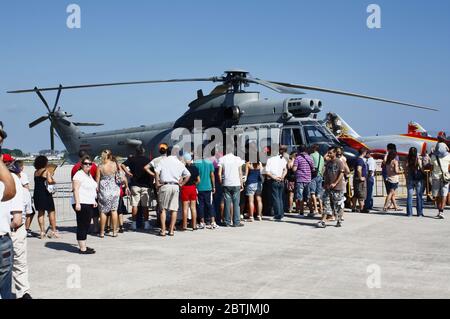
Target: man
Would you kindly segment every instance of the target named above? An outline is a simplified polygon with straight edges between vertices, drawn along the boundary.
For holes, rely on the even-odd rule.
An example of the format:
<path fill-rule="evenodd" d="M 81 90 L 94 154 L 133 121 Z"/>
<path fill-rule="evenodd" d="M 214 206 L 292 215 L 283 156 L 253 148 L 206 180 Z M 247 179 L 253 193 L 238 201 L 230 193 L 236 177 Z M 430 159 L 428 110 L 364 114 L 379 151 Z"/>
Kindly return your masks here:
<path fill-rule="evenodd" d="M 151 192 L 151 188 L 153 184 L 153 179 L 155 175 L 149 168 L 150 159 L 145 156 L 145 149 L 140 144 L 136 149 L 135 156 L 127 159 L 121 166 L 125 172 L 131 179 L 130 185 L 131 189 L 132 220 L 131 229 L 136 231 L 136 219 L 138 212 L 138 207 L 141 206 L 144 216 L 144 229 L 148 230 L 151 228 L 149 220 L 149 207 L 152 199 Z"/>
<path fill-rule="evenodd" d="M 242 227 L 245 225 L 240 220 L 240 194 L 243 190 L 243 178 L 242 167 L 245 163 L 245 161 L 239 157 L 234 155 L 232 151 L 227 154 L 218 160 L 219 171 L 218 173 L 219 181 L 223 186 L 224 212 L 225 227 Z M 231 222 L 231 203 L 233 206 L 233 225 Z"/>
<path fill-rule="evenodd" d="M 449 192 L 450 168 L 450 157 L 449 150 L 442 137 L 438 141 L 431 158 L 433 168 L 432 173 L 432 194 L 436 201 L 438 212 L 437 219 L 445 219 L 443 214 L 446 204 L 446 200 Z"/>
<path fill-rule="evenodd" d="M 287 162 L 283 154 L 287 152 L 287 147 L 282 145 L 279 150 L 279 154 L 271 157 L 267 161 L 264 173 L 269 180 L 271 191 L 272 205 L 274 213 L 274 221 L 281 221 L 284 216 L 283 191 L 284 193 L 284 180 L 287 174 Z M 274 154 L 271 152 L 275 150 L 269 146 L 269 151 L 272 156 Z"/>
<path fill-rule="evenodd" d="M 190 173 L 182 162 L 174 154 L 161 160 L 155 170 L 156 176 L 156 186 L 158 190 L 158 199 L 161 211 L 160 216 L 161 230 L 159 236 L 166 236 L 166 211 L 171 213 L 169 236 L 174 236 L 175 225 L 177 220 L 177 215 L 179 208 L 180 188 L 188 182 L 190 177 Z"/>
<path fill-rule="evenodd" d="M 325 161 L 323 157 L 319 152 L 319 145 L 316 144 L 311 147 L 312 154 L 310 155 L 313 161 L 314 166 L 314 170 L 312 173 L 312 178 L 309 189 L 311 200 L 312 211 L 310 215 L 312 217 L 318 213 L 320 207 L 320 212 L 322 212 L 323 208 L 321 197 L 323 192 L 323 172 Z"/>
<path fill-rule="evenodd" d="M 359 150 L 359 156 L 356 161 L 354 169 L 353 187 L 354 191 L 352 202 L 352 211 L 355 212 L 357 211 L 357 201 L 359 204 L 359 212 L 364 212 L 364 203 L 367 196 L 367 185 L 366 180 L 368 171 L 365 159 L 368 149 L 364 147 Z"/>
<path fill-rule="evenodd" d="M 373 189 L 375 182 L 375 177 L 376 169 L 377 167 L 376 162 L 372 156 L 371 151 L 367 151 L 366 154 L 365 160 L 367 167 L 368 171 L 367 178 L 367 194 L 364 206 L 365 206 L 364 212 L 369 213 L 373 208 Z"/>
<path fill-rule="evenodd" d="M 21 171 L 17 164 L 11 163 L 8 167 L 13 176 L 17 190 L 16 195 L 12 200 L 8 202 L 12 217 L 11 228 L 11 235 L 13 243 L 13 273 L 12 275 L 16 293 L 16 299 L 32 299 L 30 295 L 30 286 L 28 276 L 27 253 L 27 233 L 25 227 L 26 214 L 24 200 L 24 191 L 19 176 Z"/>
<path fill-rule="evenodd" d="M 200 178 L 200 182 L 197 186 L 198 194 L 198 214 L 203 217 L 210 220 L 209 224 L 206 228 L 213 229 L 217 229 L 218 227 L 215 216 L 215 211 L 213 205 L 212 199 L 216 189 L 215 186 L 215 171 L 213 163 L 207 159 L 199 159 L 194 162 L 194 164 L 198 169 Z"/>
<path fill-rule="evenodd" d="M 296 211 L 302 215 L 304 214 L 304 203 L 308 202 L 309 192 L 309 185 L 311 181 L 312 177 L 312 173 L 314 169 L 314 164 L 312 159 L 308 153 L 305 145 L 301 145 L 298 149 L 298 155 L 294 162 L 293 171 L 296 172 L 296 199 L 299 204 L 300 211 Z"/>
<path fill-rule="evenodd" d="M 16 188 L 14 179 L 3 161 L 3 156 L 1 153 L 2 144 L 7 135 L 3 130 L 3 126 L 0 121 L 0 299 L 11 299 L 12 278 L 13 256 L 13 247 L 12 240 L 10 235 L 11 229 L 10 230 L 11 218 L 10 211 L 6 202 L 12 199 L 16 196 Z"/>
<path fill-rule="evenodd" d="M 73 178 L 77 172 L 81 169 L 81 160 L 84 156 L 89 155 L 87 151 L 83 150 L 80 150 L 78 154 L 80 160 L 74 165 L 71 171 L 71 179 L 73 179 Z M 96 177 L 97 170 L 97 166 L 93 161 L 90 171 L 91 176 L 95 179 Z"/>
<path fill-rule="evenodd" d="M 344 179 L 345 167 L 343 162 L 337 158 L 337 148 L 331 148 L 328 152 L 325 158 L 326 162 L 324 176 L 324 190 L 323 198 L 324 212 L 321 220 L 318 224 L 318 228 L 325 228 L 327 217 L 336 215 L 337 223 L 336 227 L 341 227 L 345 199 L 344 196 L 345 186 L 343 181 Z"/>

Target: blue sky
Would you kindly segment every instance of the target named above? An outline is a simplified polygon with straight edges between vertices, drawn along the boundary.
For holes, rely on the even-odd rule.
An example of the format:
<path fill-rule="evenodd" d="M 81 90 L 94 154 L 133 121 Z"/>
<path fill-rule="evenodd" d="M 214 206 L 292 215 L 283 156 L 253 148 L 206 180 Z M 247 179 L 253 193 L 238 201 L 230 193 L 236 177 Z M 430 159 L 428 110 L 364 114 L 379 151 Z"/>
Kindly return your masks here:
<path fill-rule="evenodd" d="M 346 97 L 310 92 L 307 97 L 322 98 L 326 111 L 338 112 L 360 135 L 405 133 L 408 121 L 415 120 L 431 131 L 450 130 L 448 103 L 450 99 L 450 2 L 446 0 L 412 1 L 351 0 L 283 1 L 232 0 L 224 1 L 201 0 L 191 1 L 116 1 L 60 0 L 0 2 L 0 116 L 10 136 L 4 146 L 34 151 L 49 147 L 48 122 L 31 130 L 27 124 L 46 112 L 36 95 L 7 95 L 6 90 L 47 86 L 103 82 L 209 76 L 220 75 L 224 70 L 237 67 L 246 69 L 258 78 L 327 87 L 423 104 L 440 108 L 439 114 Z M 194 83 L 95 89 L 63 92 L 60 104 L 66 111 L 72 112 L 76 121 L 92 121 L 106 123 L 104 129 L 114 129 L 174 120 L 184 112 L 200 87 L 207 92 L 214 85 Z M 66 8 L 71 3 L 77 3 L 82 9 L 82 29 L 72 31 L 66 27 Z M 372 3 L 380 4 L 382 11 L 382 29 L 372 30 L 366 27 L 367 6 Z M 260 88 L 264 97 L 281 99 L 287 97 Z M 46 94 L 51 104 L 54 100 L 53 94 Z M 56 148 L 64 149 L 59 140 Z"/>

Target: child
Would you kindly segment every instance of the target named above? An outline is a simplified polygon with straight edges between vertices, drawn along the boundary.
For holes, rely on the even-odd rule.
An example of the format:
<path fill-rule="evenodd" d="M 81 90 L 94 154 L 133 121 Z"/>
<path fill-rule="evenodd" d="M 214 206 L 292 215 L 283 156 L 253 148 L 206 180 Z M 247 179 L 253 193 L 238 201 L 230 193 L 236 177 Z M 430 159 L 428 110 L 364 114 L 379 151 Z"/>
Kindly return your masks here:
<path fill-rule="evenodd" d="M 18 160 L 14 163 L 20 170 L 19 177 L 22 185 L 24 189 L 23 191 L 24 197 L 23 195 L 24 205 L 24 211 L 26 214 L 26 220 L 25 224 L 28 238 L 32 236 L 30 227 L 35 214 L 34 209 L 32 205 L 32 197 L 30 191 L 30 187 L 28 175 L 24 171 L 24 164 L 22 160 Z"/>

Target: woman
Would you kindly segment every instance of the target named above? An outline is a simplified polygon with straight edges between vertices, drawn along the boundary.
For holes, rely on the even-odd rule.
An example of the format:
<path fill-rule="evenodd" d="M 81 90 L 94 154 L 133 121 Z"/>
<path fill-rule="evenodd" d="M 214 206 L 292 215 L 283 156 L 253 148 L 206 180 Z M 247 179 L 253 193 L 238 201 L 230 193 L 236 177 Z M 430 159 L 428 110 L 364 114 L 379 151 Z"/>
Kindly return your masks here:
<path fill-rule="evenodd" d="M 123 199 L 126 196 L 130 196 L 130 190 L 128 185 L 128 181 L 126 177 L 125 172 L 121 169 L 119 164 L 116 158 L 114 156 L 112 160 L 116 163 L 120 176 L 122 183 L 120 186 L 120 193 L 118 209 L 117 211 L 118 213 L 119 233 L 124 233 L 123 224 L 123 215 L 128 214 L 128 211 Z"/>
<path fill-rule="evenodd" d="M 52 195 L 49 191 L 48 188 L 56 184 L 51 173 L 47 170 L 48 160 L 46 156 L 38 156 L 33 163 L 36 170 L 34 174 L 34 200 L 35 208 L 38 212 L 38 221 L 40 229 L 40 238 L 44 239 L 46 235 L 45 231 L 45 219 L 44 221 L 45 212 L 47 211 L 51 228 L 51 232 L 49 232 L 47 236 L 50 238 L 60 238 L 59 234 L 56 228 L 56 218 L 54 201 Z"/>
<path fill-rule="evenodd" d="M 16 160 L 15 165 L 21 170 L 19 175 L 21 183 L 23 188 L 24 200 L 24 208 L 26 216 L 25 227 L 28 237 L 32 237 L 32 233 L 30 229 L 33 218 L 35 214 L 35 211 L 32 204 L 32 198 L 30 190 L 30 185 L 28 176 L 24 170 L 24 162 L 20 160 Z"/>
<path fill-rule="evenodd" d="M 403 211 L 399 209 L 396 201 L 396 191 L 399 185 L 399 175 L 401 172 L 399 167 L 399 163 L 397 159 L 397 152 L 393 150 L 390 150 L 387 156 L 385 167 L 386 167 L 386 184 L 388 192 L 383 210 L 384 212 L 388 211 L 390 202 L 393 206 L 394 211 Z"/>
<path fill-rule="evenodd" d="M 98 203 L 100 215 L 100 238 L 104 238 L 107 218 L 107 214 L 111 214 L 111 218 L 113 237 L 118 237 L 118 216 L 117 211 L 119 203 L 121 178 L 117 164 L 113 160 L 113 156 L 111 150 L 104 150 L 101 155 L 101 164 L 97 170 L 96 180 L 98 184 Z"/>
<path fill-rule="evenodd" d="M 423 181 L 424 177 L 423 168 L 422 162 L 418 155 L 417 149 L 415 147 L 411 147 L 408 156 L 406 166 L 407 193 L 407 216 L 411 217 L 413 214 L 412 209 L 414 189 L 416 192 L 416 200 L 417 216 L 423 217 Z"/>
<path fill-rule="evenodd" d="M 85 155 L 81 160 L 80 170 L 74 175 L 72 183 L 73 189 L 73 196 L 74 204 L 73 206 L 76 213 L 77 225 L 77 239 L 79 246 L 79 254 L 94 254 L 95 250 L 86 246 L 86 241 L 91 219 L 95 208 L 97 205 L 96 199 L 97 195 L 97 184 L 91 175 L 90 172 L 92 166 L 92 162 L 89 156 Z"/>
<path fill-rule="evenodd" d="M 193 231 L 197 230 L 198 228 L 203 229 L 206 227 L 204 220 L 204 216 L 200 216 L 201 222 L 197 227 L 197 210 L 196 206 L 197 202 L 197 189 L 196 185 L 200 182 L 199 170 L 193 163 L 191 154 L 185 153 L 183 157 L 187 168 L 191 175 L 188 182 L 181 188 L 182 212 L 182 226 L 181 230 L 183 231 L 187 230 L 187 221 L 188 211 L 190 208 L 191 214 L 192 227 Z M 172 236 L 174 234 L 168 233 Z"/>
<path fill-rule="evenodd" d="M 288 212 L 290 213 L 294 213 L 293 207 L 295 195 L 296 175 L 297 174 L 293 171 L 294 163 L 294 162 L 297 156 L 297 154 L 294 150 L 290 155 L 288 163 L 288 172 L 286 178 L 286 188 L 288 195 Z"/>
<path fill-rule="evenodd" d="M 252 222 L 254 221 L 255 205 L 255 199 L 256 197 L 257 209 L 257 220 L 260 221 L 262 220 L 262 199 L 261 195 L 262 191 L 262 164 L 258 160 L 254 163 L 247 162 L 245 168 L 246 183 L 245 188 L 245 194 L 247 198 L 248 208 L 248 220 L 246 221 Z"/>

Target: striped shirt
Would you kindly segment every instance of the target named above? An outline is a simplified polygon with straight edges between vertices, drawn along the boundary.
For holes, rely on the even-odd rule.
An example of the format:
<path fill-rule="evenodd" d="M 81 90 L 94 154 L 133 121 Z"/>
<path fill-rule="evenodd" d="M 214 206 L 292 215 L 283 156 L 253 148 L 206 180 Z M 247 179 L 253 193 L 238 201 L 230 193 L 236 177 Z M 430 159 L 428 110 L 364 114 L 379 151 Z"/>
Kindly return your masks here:
<path fill-rule="evenodd" d="M 294 163 L 294 167 L 297 167 L 296 175 L 296 179 L 297 183 L 310 183 L 312 178 L 311 173 L 313 167 L 314 169 L 314 164 L 312 159 L 309 154 L 305 153 L 301 153 L 295 160 Z"/>

